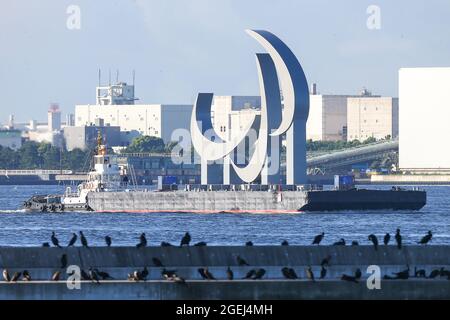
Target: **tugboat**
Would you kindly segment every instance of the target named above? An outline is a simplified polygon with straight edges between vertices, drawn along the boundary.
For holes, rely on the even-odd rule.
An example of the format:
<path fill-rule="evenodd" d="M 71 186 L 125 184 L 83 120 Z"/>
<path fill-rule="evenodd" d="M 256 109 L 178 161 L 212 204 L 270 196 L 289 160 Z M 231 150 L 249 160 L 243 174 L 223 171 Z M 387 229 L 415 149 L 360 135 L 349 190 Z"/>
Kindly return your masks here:
<path fill-rule="evenodd" d="M 128 182 L 127 176 L 121 177 L 121 169 L 115 160 L 115 157 L 107 154 L 107 148 L 102 142 L 101 132 L 99 130 L 97 140 L 97 153 L 94 157 L 94 169 L 88 173 L 87 180 L 77 186 L 76 192 L 73 192 L 71 187 L 67 187 L 64 195 L 35 195 L 23 203 L 23 208 L 28 211 L 49 212 L 80 211 L 93 211 L 88 204 L 88 196 L 89 192 L 94 192 L 117 191 L 122 190 L 127 186 Z"/>

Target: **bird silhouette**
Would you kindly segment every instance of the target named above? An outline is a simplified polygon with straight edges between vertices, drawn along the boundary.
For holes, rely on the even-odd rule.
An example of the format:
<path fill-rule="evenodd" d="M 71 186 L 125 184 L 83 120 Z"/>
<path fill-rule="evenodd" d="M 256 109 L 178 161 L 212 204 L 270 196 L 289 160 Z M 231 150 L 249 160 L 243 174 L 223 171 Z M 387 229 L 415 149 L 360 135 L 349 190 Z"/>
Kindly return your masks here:
<path fill-rule="evenodd" d="M 207 246 L 207 243 L 203 241 L 200 242 L 196 243 L 193 245 L 198 247 L 199 246 Z"/>
<path fill-rule="evenodd" d="M 24 281 L 31 281 L 31 279 L 32 281 L 31 276 L 28 270 L 24 270 L 22 273 L 23 278 L 21 279 Z"/>
<path fill-rule="evenodd" d="M 67 259 L 67 255 L 65 254 L 63 254 L 60 259 L 61 264 L 61 268 L 66 268 L 67 266 L 68 261 Z"/>
<path fill-rule="evenodd" d="M 398 229 L 396 230 L 395 239 L 397 244 L 397 248 L 400 249 L 402 248 L 402 237 L 400 233 L 400 229 Z"/>
<path fill-rule="evenodd" d="M 320 275 L 320 279 L 324 279 L 327 273 L 327 269 L 323 266 L 322 265 Z"/>
<path fill-rule="evenodd" d="M 147 245 L 147 241 L 145 233 L 141 233 L 140 237 L 139 238 L 140 241 L 139 242 L 136 246 L 137 248 L 146 247 Z"/>
<path fill-rule="evenodd" d="M 313 272 L 311 266 L 308 266 L 306 270 L 306 277 L 310 280 L 314 282 L 315 281 L 315 277 Z"/>
<path fill-rule="evenodd" d="M 107 235 L 104 239 L 105 239 L 105 244 L 106 242 L 107 247 L 111 247 L 112 243 L 112 239 L 111 237 Z"/>
<path fill-rule="evenodd" d="M 55 233 L 53 230 L 51 237 L 51 241 L 54 246 L 57 247 L 61 248 L 60 244 L 59 246 L 59 241 L 55 234 Z"/>
<path fill-rule="evenodd" d="M 386 233 L 383 240 L 384 244 L 384 245 L 388 245 L 390 241 L 390 239 L 391 237 L 389 233 Z"/>
<path fill-rule="evenodd" d="M 88 247 L 88 243 L 87 240 L 82 231 L 79 231 L 80 239 L 80 240 L 82 244 L 82 246 L 87 248 Z"/>
<path fill-rule="evenodd" d="M 266 271 L 265 269 L 261 268 L 259 268 L 259 270 L 258 268 L 252 278 L 254 280 L 258 280 L 260 279 L 265 275 Z"/>
<path fill-rule="evenodd" d="M 68 244 L 68 247 L 73 246 L 76 242 L 78 237 L 77 236 L 75 233 L 72 233 L 72 237 Z"/>
<path fill-rule="evenodd" d="M 15 272 L 11 278 L 10 282 L 11 281 L 12 282 L 16 282 L 20 277 L 22 273 L 23 272 L 17 272 L 19 271 Z"/>
<path fill-rule="evenodd" d="M 281 243 L 282 246 L 288 246 L 289 244 L 287 240 L 283 240 Z"/>
<path fill-rule="evenodd" d="M 340 240 L 332 244 L 335 246 L 345 246 L 346 242 L 345 243 L 345 239 L 341 238 Z"/>
<path fill-rule="evenodd" d="M 396 277 L 396 279 L 408 279 L 409 277 L 409 273 L 410 269 L 408 265 L 407 267 L 408 268 L 404 270 L 399 272 L 393 273 Z"/>
<path fill-rule="evenodd" d="M 163 247 L 168 247 L 173 246 L 173 245 L 167 242 L 163 242 L 165 241 L 161 242 L 160 246 Z"/>
<path fill-rule="evenodd" d="M 245 244 L 245 246 L 253 246 L 253 242 L 251 241 L 247 241 Z"/>
<path fill-rule="evenodd" d="M 370 234 L 368 237 L 368 241 L 369 239 L 373 244 L 375 250 L 377 250 L 378 246 L 378 239 L 374 234 Z"/>
<path fill-rule="evenodd" d="M 54 281 L 59 281 L 60 279 L 61 272 L 59 271 L 55 271 L 52 275 L 51 280 Z"/>
<path fill-rule="evenodd" d="M 318 246 L 323 239 L 325 234 L 324 232 L 323 232 L 320 234 L 315 236 L 315 238 L 313 240 L 312 244 L 317 244 Z"/>
<path fill-rule="evenodd" d="M 422 238 L 418 243 L 419 244 L 426 244 L 430 241 L 432 240 L 432 236 L 433 236 L 431 231 L 427 231 L 429 232 L 423 237 Z"/>
<path fill-rule="evenodd" d="M 142 271 L 141 272 L 141 276 L 143 280 L 146 280 L 149 274 L 149 272 L 147 268 L 148 267 L 144 267 Z"/>
<path fill-rule="evenodd" d="M 415 267 L 414 270 L 414 276 L 417 278 L 426 278 L 426 271 L 423 269 L 417 269 L 417 267 Z"/>
<path fill-rule="evenodd" d="M 238 255 L 236 258 L 236 260 L 239 266 L 249 266 L 249 265 L 246 260 L 241 257 Z"/>
<path fill-rule="evenodd" d="M 11 278 L 9 274 L 9 271 L 6 269 L 4 269 L 3 272 L 3 278 L 5 282 L 10 282 Z"/>
<path fill-rule="evenodd" d="M 246 274 L 243 279 L 250 279 L 256 274 L 256 270 L 254 269 L 250 269 L 252 270 L 249 270 Z"/>
<path fill-rule="evenodd" d="M 168 279 L 172 277 L 173 277 L 174 274 L 176 274 L 176 270 L 168 270 L 164 268 L 163 268 L 161 272 L 162 277 L 166 279 Z"/>
<path fill-rule="evenodd" d="M 101 271 L 96 268 L 92 270 L 95 272 L 101 279 L 102 277 L 102 280 L 113 280 L 114 278 L 108 273 L 104 271 Z"/>
<path fill-rule="evenodd" d="M 283 267 L 281 270 L 282 273 L 285 278 L 290 279 L 297 279 L 298 277 L 294 269 L 286 267 Z"/>
<path fill-rule="evenodd" d="M 98 284 L 100 284 L 99 280 L 99 276 L 95 270 L 91 267 L 89 269 L 89 276 L 92 281 Z"/>
<path fill-rule="evenodd" d="M 180 242 L 180 247 L 185 246 L 189 246 L 191 240 L 191 236 L 190 236 L 189 232 L 186 232 L 184 236 L 182 238 Z"/>
<path fill-rule="evenodd" d="M 234 274 L 230 267 L 228 266 L 227 270 L 226 271 L 227 279 L 229 280 L 233 280 L 234 276 Z"/>

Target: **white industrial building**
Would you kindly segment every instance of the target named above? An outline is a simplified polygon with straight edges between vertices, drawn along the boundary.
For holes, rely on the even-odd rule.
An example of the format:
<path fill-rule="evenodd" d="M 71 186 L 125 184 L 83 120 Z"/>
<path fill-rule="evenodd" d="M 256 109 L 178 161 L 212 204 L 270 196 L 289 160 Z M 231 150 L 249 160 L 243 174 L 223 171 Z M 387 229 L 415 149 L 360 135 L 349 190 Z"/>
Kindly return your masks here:
<path fill-rule="evenodd" d="M 121 131 L 129 132 L 134 135 L 135 134 L 154 136 L 162 138 L 166 143 L 171 141 L 172 134 L 175 130 L 180 128 L 189 130 L 192 109 L 192 105 L 145 104 L 134 104 L 134 86 L 130 86 L 125 83 L 119 83 L 115 85 L 107 87 L 97 87 L 97 104 L 93 105 L 76 105 L 75 110 L 75 126 L 90 126 L 95 124 L 101 118 L 106 126 L 119 126 Z"/>
<path fill-rule="evenodd" d="M 214 96 L 211 108 L 211 116 L 214 129 L 219 137 L 226 140 L 230 138 L 230 130 L 238 130 L 233 134 L 237 134 L 237 131 L 243 130 L 250 122 L 254 121 L 255 117 L 260 114 L 261 100 L 260 96 Z"/>
<path fill-rule="evenodd" d="M 362 96 L 360 97 L 350 97 L 347 101 L 347 141 L 357 140 L 362 141 L 372 137 L 378 140 L 383 139 L 387 137 L 394 138 L 398 137 L 398 98 L 389 97 L 367 96 Z"/>
<path fill-rule="evenodd" d="M 408 172 L 421 173 L 421 172 L 432 173 L 450 172 L 450 150 L 449 146 L 450 134 L 450 67 L 441 67 L 437 68 L 402 68 L 399 72 L 399 166 L 401 170 Z"/>
<path fill-rule="evenodd" d="M 22 145 L 22 141 L 21 132 L 20 130 L 10 129 L 6 130 L 0 129 L 0 146 L 5 148 L 9 148 L 15 150 L 19 149 Z"/>
<path fill-rule="evenodd" d="M 309 114 L 306 127 L 306 138 L 315 141 L 337 141 L 346 139 L 347 113 L 347 99 L 350 95 L 328 95 L 314 94 L 314 91 L 310 96 L 310 105 Z"/>

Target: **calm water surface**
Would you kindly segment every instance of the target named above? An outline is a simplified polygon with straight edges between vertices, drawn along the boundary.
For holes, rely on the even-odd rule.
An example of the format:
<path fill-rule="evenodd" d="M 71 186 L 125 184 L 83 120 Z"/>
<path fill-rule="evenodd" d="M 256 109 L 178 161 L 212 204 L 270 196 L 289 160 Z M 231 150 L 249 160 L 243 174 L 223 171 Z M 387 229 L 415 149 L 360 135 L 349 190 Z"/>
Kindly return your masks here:
<path fill-rule="evenodd" d="M 278 244 L 285 239 L 292 244 L 309 244 L 314 236 L 324 230 L 326 234 L 323 244 L 329 244 L 343 238 L 350 242 L 355 239 L 361 244 L 369 244 L 367 236 L 372 233 L 382 237 L 387 231 L 394 235 L 396 227 L 401 228 L 405 243 L 414 243 L 430 229 L 435 233 L 431 244 L 450 244 L 450 186 L 428 186 L 420 187 L 427 190 L 427 204 L 421 211 L 385 212 L 345 212 L 321 214 L 279 214 L 275 215 L 235 214 L 182 214 L 152 213 L 148 214 L 138 213 L 134 214 L 124 213 L 64 213 L 60 214 L 40 213 L 27 213 L 19 209 L 22 202 L 34 194 L 59 193 L 63 192 L 63 186 L 0 186 L 0 246 L 39 246 L 44 242 L 49 242 L 51 232 L 55 231 L 63 245 L 69 241 L 72 232 L 83 230 L 91 245 L 104 245 L 103 236 L 110 235 L 113 239 L 113 245 L 133 245 L 137 243 L 139 234 L 145 231 L 150 245 L 159 245 L 162 240 L 178 244 L 184 232 L 189 231 L 193 238 L 193 242 L 204 241 L 212 245 L 241 245 L 250 239 L 256 245 Z"/>

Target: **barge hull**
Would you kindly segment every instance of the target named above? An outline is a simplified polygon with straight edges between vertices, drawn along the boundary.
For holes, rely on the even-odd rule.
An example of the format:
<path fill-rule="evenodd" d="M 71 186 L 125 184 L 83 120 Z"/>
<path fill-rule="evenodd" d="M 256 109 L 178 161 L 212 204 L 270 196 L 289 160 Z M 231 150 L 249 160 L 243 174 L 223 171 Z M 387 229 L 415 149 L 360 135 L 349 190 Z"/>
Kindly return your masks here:
<path fill-rule="evenodd" d="M 140 212 L 144 213 L 159 212 L 182 213 L 283 213 L 358 210 L 420 210 L 426 203 L 426 195 L 425 191 L 371 190 L 356 190 L 344 191 L 335 190 L 329 191 L 285 191 L 278 193 L 263 191 L 253 191 L 249 192 L 237 191 L 178 191 L 144 192 L 137 191 L 129 192 L 101 192 L 89 193 L 88 198 L 89 207 L 95 212 Z"/>

